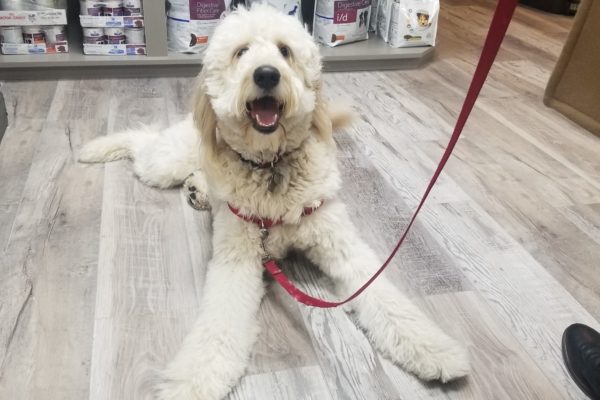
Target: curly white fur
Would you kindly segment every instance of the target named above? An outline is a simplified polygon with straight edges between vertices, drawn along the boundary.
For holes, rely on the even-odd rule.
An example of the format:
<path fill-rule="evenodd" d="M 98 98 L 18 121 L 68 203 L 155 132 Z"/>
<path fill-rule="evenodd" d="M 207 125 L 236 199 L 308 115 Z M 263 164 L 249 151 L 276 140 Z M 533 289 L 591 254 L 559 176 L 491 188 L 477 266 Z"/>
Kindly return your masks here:
<path fill-rule="evenodd" d="M 214 218 L 213 257 L 210 261 L 200 316 L 175 357 L 165 370 L 157 392 L 159 399 L 191 399 L 214 400 L 224 398 L 243 374 L 259 330 L 256 316 L 264 291 L 260 232 L 257 226 L 243 221 L 230 212 L 226 203 L 234 204 L 242 213 L 283 219 L 285 224 L 271 229 L 266 247 L 275 258 L 283 258 L 291 247 L 301 250 L 333 280 L 341 296 L 359 287 L 378 264 L 376 255 L 359 237 L 336 194 L 341 184 L 331 132 L 332 122 L 343 122 L 344 113 L 331 114 L 321 99 L 321 66 L 318 48 L 296 19 L 281 14 L 266 6 L 255 6 L 251 11 L 239 10 L 228 16 L 217 29 L 206 52 L 192 117 L 160 133 L 136 131 L 97 139 L 83 148 L 79 156 L 82 162 L 102 162 L 124 157 L 133 158 L 135 173 L 147 184 L 163 188 L 180 184 L 194 171 L 190 184 L 207 191 Z M 392 360 L 423 379 L 447 381 L 468 374 L 469 366 L 466 351 L 438 328 L 382 277 L 350 304 L 359 322 L 377 348 Z M 252 80 L 253 70 L 267 62 L 281 72 L 281 82 L 268 94 L 281 100 L 285 105 L 278 129 L 269 135 L 254 129 L 246 113 L 245 102 L 265 94 Z M 277 167 L 283 178 L 273 191 L 268 189 L 269 171 L 253 168 L 239 157 L 257 161 L 273 159 L 278 153 L 287 153 Z M 310 216 L 301 217 L 302 208 L 324 199 L 324 205 Z M 279 52 L 282 45 L 289 46 L 292 55 L 287 58 Z M 236 57 L 237 49 L 248 47 L 242 57 Z"/>

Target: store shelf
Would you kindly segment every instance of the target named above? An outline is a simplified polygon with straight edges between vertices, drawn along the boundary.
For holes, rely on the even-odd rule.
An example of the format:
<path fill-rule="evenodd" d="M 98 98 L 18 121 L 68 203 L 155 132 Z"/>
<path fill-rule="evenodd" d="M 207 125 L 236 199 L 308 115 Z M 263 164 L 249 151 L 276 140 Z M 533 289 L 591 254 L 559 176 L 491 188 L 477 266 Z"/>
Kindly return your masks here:
<path fill-rule="evenodd" d="M 434 47 L 428 47 L 392 48 L 379 37 L 373 35 L 370 39 L 363 41 L 331 48 L 325 46 L 321 47 L 321 53 L 323 57 L 325 71 L 346 71 L 369 70 L 396 69 L 404 69 L 415 68 L 430 60 L 433 56 L 434 52 Z"/>
<path fill-rule="evenodd" d="M 112 77 L 171 76 L 193 76 L 200 70 L 202 59 L 200 55 L 167 52 L 166 31 L 166 17 L 163 3 L 152 0 L 143 0 L 147 56 L 118 56 L 84 55 L 82 51 L 82 35 L 79 23 L 78 7 L 69 7 L 68 20 L 77 22 L 69 26 L 69 54 L 23 55 L 0 55 L 0 80 L 23 79 L 46 79 L 108 76 Z M 374 34 L 369 40 L 331 48 L 321 47 L 325 71 L 348 71 L 416 68 L 432 58 L 435 49 L 428 47 L 394 49 L 390 47 Z"/>
<path fill-rule="evenodd" d="M 84 55 L 82 51 L 82 30 L 80 26 L 79 4 L 78 0 L 69 0 L 67 10 L 69 54 L 4 55 L 0 55 L 0 80 L 73 78 L 94 77 L 193 76 L 200 70 L 202 59 L 201 55 L 173 53 L 167 50 L 167 25 L 164 1 L 143 0 L 146 47 L 147 56 L 125 56 Z M 417 68 L 433 57 L 434 49 L 430 47 L 420 47 L 393 49 L 376 36 L 372 35 L 369 40 L 339 46 L 334 48 L 322 47 L 324 71 L 349 71 Z"/>
<path fill-rule="evenodd" d="M 4 69 L 23 68 L 52 68 L 75 67 L 93 67 L 130 66 L 151 66 L 181 64 L 190 64 L 195 65 L 200 63 L 200 57 L 183 57 L 169 56 L 163 57 L 141 56 L 126 56 L 84 55 L 81 44 L 70 45 L 71 53 L 48 55 L 0 55 L 0 70 Z"/>
<path fill-rule="evenodd" d="M 200 55 L 170 53 L 166 56 L 105 56 L 83 55 L 80 43 L 70 44 L 70 54 L 34 55 L 0 55 L 0 79 L 32 79 L 32 70 L 36 70 L 36 77 L 42 78 L 55 77 L 98 76 L 98 72 L 112 76 L 193 75 L 197 73 L 202 65 Z M 434 51 L 432 47 L 391 48 L 378 37 L 374 37 L 369 40 L 331 48 L 321 47 L 325 71 L 348 71 L 416 68 L 431 58 Z"/>

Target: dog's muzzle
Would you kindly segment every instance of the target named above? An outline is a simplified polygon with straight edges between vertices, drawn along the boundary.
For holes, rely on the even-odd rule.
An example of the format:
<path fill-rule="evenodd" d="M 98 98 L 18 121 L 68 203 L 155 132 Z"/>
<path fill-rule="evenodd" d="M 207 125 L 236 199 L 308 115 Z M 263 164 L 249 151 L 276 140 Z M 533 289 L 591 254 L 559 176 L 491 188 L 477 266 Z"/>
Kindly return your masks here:
<path fill-rule="evenodd" d="M 279 125 L 279 121 L 283 108 L 283 104 L 279 102 L 276 98 L 270 96 L 266 96 L 246 103 L 246 111 L 248 116 L 251 120 L 254 128 L 261 133 L 268 134 L 275 132 Z"/>
<path fill-rule="evenodd" d="M 268 93 L 279 84 L 281 75 L 278 69 L 270 65 L 262 65 L 255 69 L 253 75 L 253 79 L 256 85 L 265 91 L 267 95 L 251 100 L 246 103 L 246 110 L 249 117 L 252 121 L 254 128 L 261 133 L 268 134 L 275 132 L 279 125 L 279 121 L 283 108 L 283 104 L 276 98 Z"/>

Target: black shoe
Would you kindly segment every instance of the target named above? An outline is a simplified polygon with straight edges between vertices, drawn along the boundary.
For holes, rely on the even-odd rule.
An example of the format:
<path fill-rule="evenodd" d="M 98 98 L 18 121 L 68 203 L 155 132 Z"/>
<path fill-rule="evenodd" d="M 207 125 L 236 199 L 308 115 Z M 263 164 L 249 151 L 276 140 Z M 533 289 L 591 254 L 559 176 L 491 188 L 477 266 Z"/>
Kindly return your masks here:
<path fill-rule="evenodd" d="M 573 324 L 567 328 L 564 332 L 562 340 L 562 353 L 565 364 L 573 380 L 584 393 L 592 400 L 600 400 L 600 333 L 585 325 L 581 324 Z"/>

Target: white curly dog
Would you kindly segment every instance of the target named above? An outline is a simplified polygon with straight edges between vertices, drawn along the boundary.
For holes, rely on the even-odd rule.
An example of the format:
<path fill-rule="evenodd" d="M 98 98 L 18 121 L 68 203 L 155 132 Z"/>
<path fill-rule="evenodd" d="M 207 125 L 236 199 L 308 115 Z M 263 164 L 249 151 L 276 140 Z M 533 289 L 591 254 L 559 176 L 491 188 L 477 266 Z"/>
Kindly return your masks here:
<path fill-rule="evenodd" d="M 281 220 L 282 224 L 272 227 L 264 244 L 266 251 L 276 259 L 283 258 L 291 248 L 301 251 L 333 281 L 340 297 L 348 294 L 363 284 L 378 265 L 379 258 L 359 237 L 344 206 L 336 197 L 341 182 L 332 130 L 335 125 L 344 123 L 347 114 L 330 112 L 321 95 L 321 62 L 318 47 L 298 21 L 267 6 L 262 5 L 235 11 L 225 18 L 216 30 L 204 58 L 204 67 L 199 77 L 192 116 L 163 132 L 134 131 L 98 138 L 84 147 L 79 155 L 82 162 L 104 162 L 127 157 L 134 160 L 133 167 L 138 177 L 147 184 L 161 188 L 180 185 L 193 173 L 187 183 L 197 205 L 210 205 L 214 219 L 213 255 L 209 264 L 200 315 L 177 355 L 167 367 L 157 391 L 159 399 L 222 399 L 243 375 L 259 330 L 257 312 L 264 293 L 261 230 L 257 224 L 242 219 L 239 215 Z M 470 369 L 466 350 L 445 334 L 381 276 L 375 283 L 349 305 L 378 351 L 422 379 L 447 381 L 466 375 Z M 304 208 L 320 206 L 310 216 L 303 216 Z M 229 206 L 239 210 L 237 216 Z"/>

